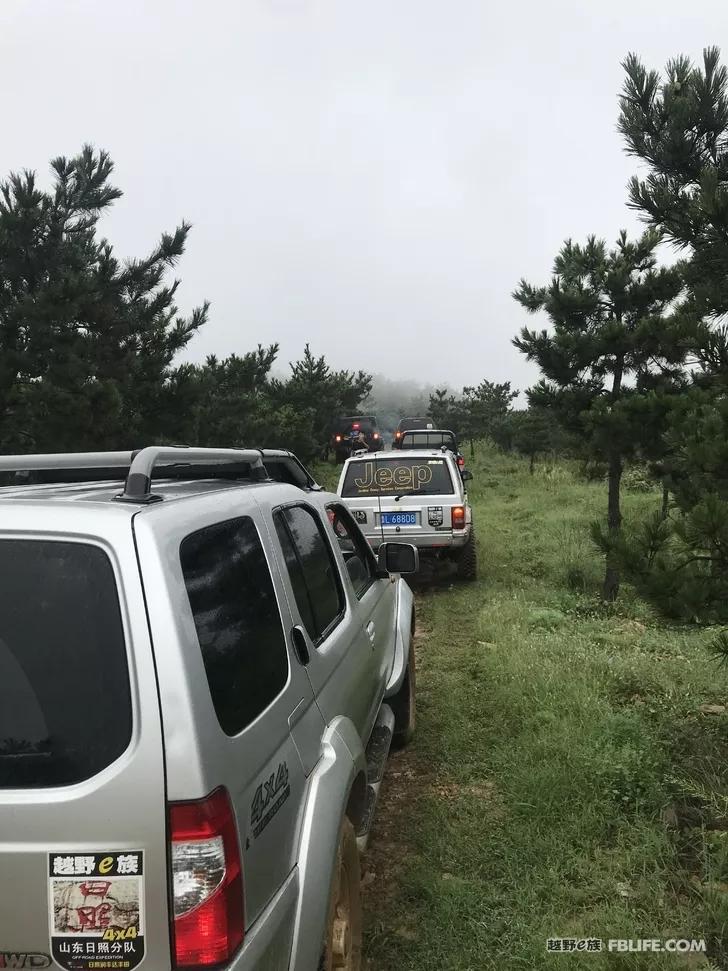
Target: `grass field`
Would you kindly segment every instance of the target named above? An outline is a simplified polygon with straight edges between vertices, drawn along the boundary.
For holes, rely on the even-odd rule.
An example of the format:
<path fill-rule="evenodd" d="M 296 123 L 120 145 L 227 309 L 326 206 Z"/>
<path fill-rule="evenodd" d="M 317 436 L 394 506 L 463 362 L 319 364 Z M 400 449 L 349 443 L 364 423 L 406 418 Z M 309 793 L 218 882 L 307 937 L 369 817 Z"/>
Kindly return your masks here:
<path fill-rule="evenodd" d="M 525 462 L 484 449 L 470 466 L 476 476 L 470 488 L 477 524 L 481 579 L 473 585 L 438 586 L 418 591 L 418 728 L 413 746 L 392 759 L 364 876 L 367 917 L 367 957 L 371 971 L 481 971 L 487 969 L 590 968 L 728 968 L 728 714 L 701 711 L 701 706 L 725 704 L 727 672 L 715 666 L 705 648 L 714 632 L 666 626 L 626 589 L 616 607 L 604 607 L 597 598 L 602 566 L 588 539 L 588 522 L 604 513 L 605 486 L 583 482 L 569 466 L 539 467 L 531 477 Z M 706 938 L 709 958 L 658 954 L 547 954 L 546 940 L 555 937 L 608 939 Z M 627 518 L 659 502 L 659 494 L 625 494 Z"/>

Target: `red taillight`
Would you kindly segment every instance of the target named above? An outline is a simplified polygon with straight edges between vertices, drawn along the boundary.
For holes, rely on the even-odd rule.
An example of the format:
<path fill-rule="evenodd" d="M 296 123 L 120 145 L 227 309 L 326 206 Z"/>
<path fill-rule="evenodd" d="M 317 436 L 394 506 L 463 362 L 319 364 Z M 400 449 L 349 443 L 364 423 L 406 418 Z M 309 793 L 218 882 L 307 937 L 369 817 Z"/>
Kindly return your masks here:
<path fill-rule="evenodd" d="M 242 867 L 235 819 L 227 790 L 219 787 L 205 799 L 192 802 L 170 803 L 169 810 L 172 873 L 173 931 L 175 967 L 209 966 L 229 961 L 242 942 L 244 935 L 244 909 Z"/>
<path fill-rule="evenodd" d="M 400 431 L 396 431 L 395 434 L 395 438 L 397 439 L 401 438 L 402 433 Z"/>
<path fill-rule="evenodd" d="M 337 434 L 335 439 L 337 443 L 341 442 L 342 438 L 342 436 Z"/>
<path fill-rule="evenodd" d="M 352 426 L 353 430 L 359 430 L 360 426 L 360 424 L 358 423 L 353 423 Z"/>
<path fill-rule="evenodd" d="M 452 507 L 452 527 L 455 529 L 461 529 L 465 527 L 466 523 L 465 507 L 461 506 Z"/>
<path fill-rule="evenodd" d="M 463 469 L 465 466 L 465 461 L 463 456 L 458 456 L 457 461 L 457 463 L 460 469 Z"/>
<path fill-rule="evenodd" d="M 373 439 L 378 440 L 380 436 L 378 435 L 380 434 L 376 433 L 377 432 L 373 433 Z"/>

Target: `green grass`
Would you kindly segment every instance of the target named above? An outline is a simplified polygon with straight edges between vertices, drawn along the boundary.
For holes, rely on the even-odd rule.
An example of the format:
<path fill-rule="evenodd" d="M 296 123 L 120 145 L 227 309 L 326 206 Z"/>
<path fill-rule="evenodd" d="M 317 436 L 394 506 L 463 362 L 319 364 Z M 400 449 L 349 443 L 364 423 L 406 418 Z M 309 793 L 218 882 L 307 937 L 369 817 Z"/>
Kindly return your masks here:
<path fill-rule="evenodd" d="M 699 706 L 725 702 L 727 674 L 715 667 L 704 648 L 712 633 L 665 625 L 627 589 L 615 607 L 603 606 L 597 598 L 603 563 L 589 542 L 588 523 L 604 513 L 605 486 L 583 482 L 567 464 L 528 473 L 527 463 L 484 449 L 474 462 L 471 496 L 475 508 L 481 577 L 478 582 L 419 592 L 418 727 L 415 743 L 393 761 L 367 865 L 373 873 L 367 892 L 367 955 L 371 971 L 480 971 L 484 969 L 597 968 L 728 968 L 728 839 L 725 795 L 728 791 L 728 715 L 702 715 Z M 707 938 L 710 962 L 656 954 L 546 954 L 548 937 L 643 938 Z M 625 494 L 627 519 L 660 502 L 657 493 Z M 336 471 L 324 469 L 330 487 Z"/>

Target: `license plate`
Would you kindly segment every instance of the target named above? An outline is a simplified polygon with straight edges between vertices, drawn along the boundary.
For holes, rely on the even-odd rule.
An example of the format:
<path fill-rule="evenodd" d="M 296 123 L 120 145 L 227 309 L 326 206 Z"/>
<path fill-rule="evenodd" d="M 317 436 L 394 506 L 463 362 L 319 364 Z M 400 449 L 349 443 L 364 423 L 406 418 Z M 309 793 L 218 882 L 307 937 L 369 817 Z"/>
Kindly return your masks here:
<path fill-rule="evenodd" d="M 380 518 L 380 522 L 382 526 L 408 526 L 417 525 L 418 519 L 418 514 L 414 512 L 392 512 L 388 513 L 381 513 Z"/>

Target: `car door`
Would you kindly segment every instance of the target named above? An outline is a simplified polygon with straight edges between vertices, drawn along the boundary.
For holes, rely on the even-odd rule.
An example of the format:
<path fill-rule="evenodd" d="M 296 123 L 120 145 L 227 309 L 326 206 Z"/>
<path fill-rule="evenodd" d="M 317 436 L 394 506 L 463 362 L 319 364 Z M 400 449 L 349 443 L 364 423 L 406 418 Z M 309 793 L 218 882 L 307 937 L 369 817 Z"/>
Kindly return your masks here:
<path fill-rule="evenodd" d="M 174 503 L 137 515 L 136 535 L 148 591 L 148 608 L 155 641 L 165 733 L 168 797 L 173 804 L 194 801 L 223 786 L 228 791 L 237 822 L 244 877 L 246 929 L 255 921 L 287 879 L 296 862 L 299 823 L 308 793 L 307 777 L 318 758 L 323 721 L 306 674 L 290 653 L 287 635 L 293 623 L 269 539 L 268 523 L 255 502 L 236 489 L 222 494 L 209 494 L 192 504 Z M 171 650 L 161 637 L 168 630 L 179 649 Z"/>
<path fill-rule="evenodd" d="M 324 511 L 306 503 L 297 502 L 273 510 L 273 522 L 290 596 L 292 609 L 298 620 L 293 636 L 305 654 L 306 669 L 323 716 L 328 722 L 341 713 L 350 717 L 363 739 L 367 738 L 375 719 L 383 691 L 384 641 L 377 638 L 374 607 L 379 598 L 375 589 L 365 605 L 356 597 L 340 552 L 334 551 L 332 533 Z"/>
<path fill-rule="evenodd" d="M 358 612 L 365 629 L 377 668 L 380 685 L 385 683 L 391 666 L 394 648 L 396 608 L 396 583 L 388 578 L 379 578 L 377 561 L 366 538 L 350 512 L 342 502 L 334 502 L 327 505 L 328 517 L 340 554 L 344 561 L 346 575 L 358 604 Z"/>

